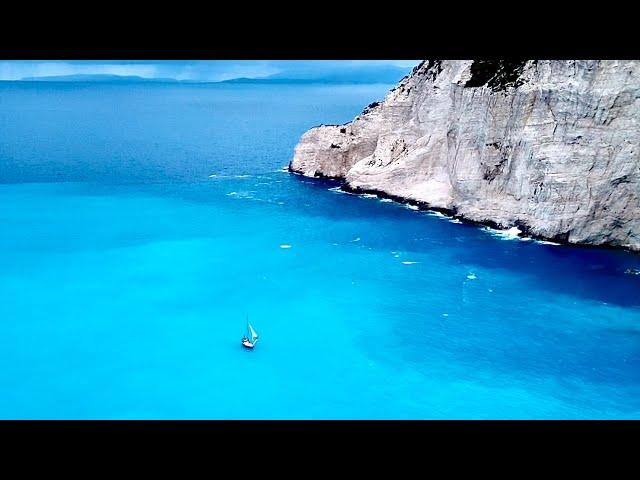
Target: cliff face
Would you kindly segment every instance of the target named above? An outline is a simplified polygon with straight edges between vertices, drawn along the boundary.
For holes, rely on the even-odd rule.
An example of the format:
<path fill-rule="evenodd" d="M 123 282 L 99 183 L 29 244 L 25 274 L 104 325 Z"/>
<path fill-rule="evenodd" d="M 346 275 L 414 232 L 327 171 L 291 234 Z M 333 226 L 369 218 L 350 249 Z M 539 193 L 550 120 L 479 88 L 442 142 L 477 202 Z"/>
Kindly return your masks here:
<path fill-rule="evenodd" d="M 469 220 L 507 227 L 517 226 L 529 235 L 563 242 L 618 246 L 640 251 L 640 61 L 431 61 L 421 63 L 389 93 L 384 102 L 372 104 L 347 125 L 314 127 L 301 137 L 289 170 L 306 175 L 336 177 L 345 181 L 344 189 L 384 193 L 392 197 L 418 202 L 429 208 L 444 209 Z"/>

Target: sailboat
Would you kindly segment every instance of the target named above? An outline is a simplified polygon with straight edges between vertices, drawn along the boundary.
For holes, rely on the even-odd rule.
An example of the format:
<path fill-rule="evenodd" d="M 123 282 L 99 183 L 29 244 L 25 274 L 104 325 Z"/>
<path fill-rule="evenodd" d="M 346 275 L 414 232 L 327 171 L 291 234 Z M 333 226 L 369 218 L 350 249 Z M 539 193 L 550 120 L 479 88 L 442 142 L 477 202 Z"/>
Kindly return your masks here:
<path fill-rule="evenodd" d="M 242 345 L 246 348 L 253 348 L 256 343 L 258 339 L 258 335 L 250 323 L 247 322 L 247 334 L 242 339 Z"/>

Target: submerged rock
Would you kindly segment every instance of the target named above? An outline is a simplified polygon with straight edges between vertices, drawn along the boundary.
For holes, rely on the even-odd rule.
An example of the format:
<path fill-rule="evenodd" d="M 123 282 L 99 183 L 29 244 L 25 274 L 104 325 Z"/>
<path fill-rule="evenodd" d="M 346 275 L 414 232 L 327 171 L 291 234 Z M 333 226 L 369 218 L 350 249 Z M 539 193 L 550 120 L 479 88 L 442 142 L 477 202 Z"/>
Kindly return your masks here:
<path fill-rule="evenodd" d="M 315 127 L 302 135 L 288 170 L 308 176 L 341 179 L 346 190 L 360 193 L 375 192 L 397 199 L 453 213 L 458 217 L 503 228 L 518 227 L 525 235 L 561 242 L 616 246 L 640 251 L 640 61 L 514 61 L 429 61 L 422 62 L 387 95 L 385 101 L 372 103 L 352 121 L 344 125 Z"/>

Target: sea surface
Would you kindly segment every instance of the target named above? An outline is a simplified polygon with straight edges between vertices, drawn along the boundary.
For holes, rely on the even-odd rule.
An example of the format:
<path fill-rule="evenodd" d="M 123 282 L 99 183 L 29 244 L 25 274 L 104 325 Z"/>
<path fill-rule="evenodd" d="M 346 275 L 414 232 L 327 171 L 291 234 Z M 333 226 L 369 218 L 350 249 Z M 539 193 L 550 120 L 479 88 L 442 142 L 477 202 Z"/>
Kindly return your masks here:
<path fill-rule="evenodd" d="M 372 101 L 382 99 L 391 85 L 217 85 L 38 83 L 0 82 L 0 419 L 515 419 L 640 418 L 640 274 L 640 256 L 620 251 L 562 246 L 529 241 L 377 199 L 340 193 L 332 183 L 307 179 L 283 171 L 301 134 L 313 125 L 348 122 Z M 253 352 L 240 347 L 247 317 L 261 336 Z"/>

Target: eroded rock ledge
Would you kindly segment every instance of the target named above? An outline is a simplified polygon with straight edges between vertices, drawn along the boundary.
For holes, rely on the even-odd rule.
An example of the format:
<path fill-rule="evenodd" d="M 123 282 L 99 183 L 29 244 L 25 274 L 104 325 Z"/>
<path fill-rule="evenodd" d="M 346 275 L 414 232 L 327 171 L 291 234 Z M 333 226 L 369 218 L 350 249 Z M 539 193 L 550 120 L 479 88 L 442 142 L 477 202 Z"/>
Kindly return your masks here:
<path fill-rule="evenodd" d="M 343 189 L 358 193 L 373 193 L 424 208 L 438 210 L 466 220 L 502 228 L 519 227 L 526 235 L 558 242 L 620 247 L 640 252 L 640 61 L 450 61 L 428 60 L 421 63 L 391 91 L 383 102 L 373 102 L 349 124 L 314 127 L 302 136 L 288 169 L 304 176 L 334 178 L 343 182 Z"/>

